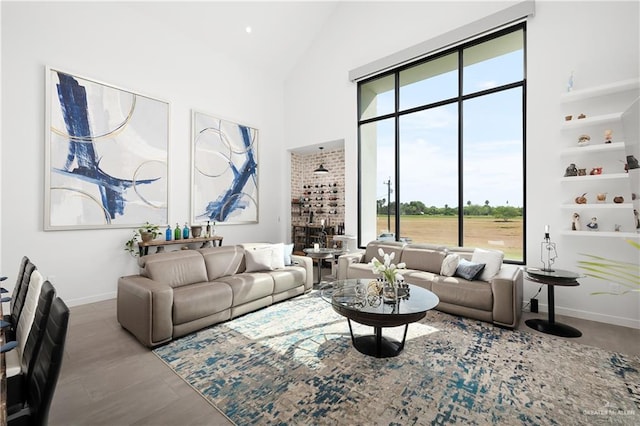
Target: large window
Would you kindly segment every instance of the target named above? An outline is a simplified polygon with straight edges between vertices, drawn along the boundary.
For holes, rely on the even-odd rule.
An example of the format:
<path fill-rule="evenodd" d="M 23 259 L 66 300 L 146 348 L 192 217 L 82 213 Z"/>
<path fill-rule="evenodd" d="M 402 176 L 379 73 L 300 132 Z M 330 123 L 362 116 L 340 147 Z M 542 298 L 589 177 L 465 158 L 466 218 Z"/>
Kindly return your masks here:
<path fill-rule="evenodd" d="M 525 24 L 516 26 L 413 63 L 358 83 L 359 124 L 359 244 L 364 245 L 370 240 L 379 239 L 500 249 L 508 260 L 524 263 L 525 241 L 524 228 L 525 124 Z"/>

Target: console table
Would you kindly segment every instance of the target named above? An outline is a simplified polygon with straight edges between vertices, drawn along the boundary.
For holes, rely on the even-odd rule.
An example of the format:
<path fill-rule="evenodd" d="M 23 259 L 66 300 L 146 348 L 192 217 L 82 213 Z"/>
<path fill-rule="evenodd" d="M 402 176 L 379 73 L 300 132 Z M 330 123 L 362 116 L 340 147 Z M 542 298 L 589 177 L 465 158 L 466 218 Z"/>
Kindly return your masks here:
<path fill-rule="evenodd" d="M 205 247 L 210 241 L 213 246 L 222 246 L 223 237 L 215 235 L 216 236 L 206 237 L 191 238 L 167 241 L 165 240 L 154 240 L 147 242 L 138 241 L 139 254 L 141 257 L 148 254 L 149 247 L 156 247 L 156 253 L 164 251 L 164 246 L 177 245 L 193 243 L 202 243 L 201 247 Z"/>
<path fill-rule="evenodd" d="M 569 271 L 557 269 L 549 271 L 537 268 L 525 268 L 525 272 L 528 280 L 547 285 L 548 291 L 548 320 L 540 319 L 530 319 L 525 321 L 526 325 L 541 332 L 562 337 L 579 337 L 583 334 L 578 330 L 568 325 L 556 322 L 555 320 L 554 295 L 554 290 L 555 286 L 579 286 L 577 279 L 583 277 L 582 275 Z"/>

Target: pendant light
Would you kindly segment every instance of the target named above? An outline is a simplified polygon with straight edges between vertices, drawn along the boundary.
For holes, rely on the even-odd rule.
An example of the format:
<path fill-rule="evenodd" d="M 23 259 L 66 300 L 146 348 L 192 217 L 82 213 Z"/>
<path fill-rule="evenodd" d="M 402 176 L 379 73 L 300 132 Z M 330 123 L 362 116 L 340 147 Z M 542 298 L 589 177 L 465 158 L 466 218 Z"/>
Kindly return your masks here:
<path fill-rule="evenodd" d="M 321 175 L 328 174 L 329 172 L 329 170 L 324 167 L 322 163 L 321 163 L 319 167 L 314 170 L 314 174 Z M 322 158 L 322 153 L 323 147 L 319 147 L 321 155 Z"/>

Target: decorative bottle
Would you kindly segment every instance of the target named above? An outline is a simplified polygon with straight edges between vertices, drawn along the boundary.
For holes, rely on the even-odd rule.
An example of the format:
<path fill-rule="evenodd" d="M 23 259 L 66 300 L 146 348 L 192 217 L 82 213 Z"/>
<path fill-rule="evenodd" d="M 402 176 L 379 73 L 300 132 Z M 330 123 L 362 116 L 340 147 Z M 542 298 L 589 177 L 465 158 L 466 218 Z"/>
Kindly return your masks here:
<path fill-rule="evenodd" d="M 176 240 L 180 240 L 181 238 L 181 230 L 179 224 L 180 223 L 176 223 L 176 227 L 174 231 L 174 239 Z"/>
<path fill-rule="evenodd" d="M 171 241 L 173 232 L 170 226 L 171 225 L 168 225 L 165 233 L 165 237 L 166 241 Z"/>
<path fill-rule="evenodd" d="M 190 231 L 187 223 L 186 221 L 182 231 L 182 235 L 183 239 L 188 239 L 189 237 L 189 233 Z"/>

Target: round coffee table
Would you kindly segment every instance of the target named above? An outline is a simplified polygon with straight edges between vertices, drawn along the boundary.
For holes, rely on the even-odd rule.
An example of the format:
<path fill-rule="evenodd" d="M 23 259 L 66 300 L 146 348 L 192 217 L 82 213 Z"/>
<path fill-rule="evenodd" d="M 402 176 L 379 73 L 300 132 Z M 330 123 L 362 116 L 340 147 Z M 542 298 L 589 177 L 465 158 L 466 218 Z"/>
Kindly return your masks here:
<path fill-rule="evenodd" d="M 347 318 L 353 345 L 361 353 L 379 358 L 393 357 L 398 355 L 404 348 L 409 323 L 418 321 L 426 316 L 427 311 L 436 307 L 440 299 L 432 292 L 415 285 L 409 284 L 407 294 L 396 302 L 390 304 L 383 301 L 381 296 L 372 291 L 369 286 L 371 279 L 350 279 L 335 281 L 321 291 L 322 298 L 331 304 L 334 310 L 341 315 Z M 395 327 L 405 325 L 404 335 L 401 342 L 382 336 L 382 327 Z M 361 324 L 374 327 L 374 335 L 354 336 L 351 321 Z"/>

